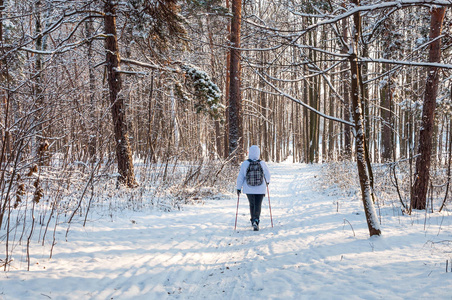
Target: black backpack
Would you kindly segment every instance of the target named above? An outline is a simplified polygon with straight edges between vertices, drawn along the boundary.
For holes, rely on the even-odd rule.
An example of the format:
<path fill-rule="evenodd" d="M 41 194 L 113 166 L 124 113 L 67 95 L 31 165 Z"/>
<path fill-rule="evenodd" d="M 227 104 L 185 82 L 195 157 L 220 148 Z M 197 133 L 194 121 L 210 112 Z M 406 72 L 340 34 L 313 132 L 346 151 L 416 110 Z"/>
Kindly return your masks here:
<path fill-rule="evenodd" d="M 264 177 L 263 170 L 259 160 L 253 160 L 249 159 L 250 164 L 249 165 L 246 172 L 246 181 L 249 186 L 259 186 L 262 184 Z"/>

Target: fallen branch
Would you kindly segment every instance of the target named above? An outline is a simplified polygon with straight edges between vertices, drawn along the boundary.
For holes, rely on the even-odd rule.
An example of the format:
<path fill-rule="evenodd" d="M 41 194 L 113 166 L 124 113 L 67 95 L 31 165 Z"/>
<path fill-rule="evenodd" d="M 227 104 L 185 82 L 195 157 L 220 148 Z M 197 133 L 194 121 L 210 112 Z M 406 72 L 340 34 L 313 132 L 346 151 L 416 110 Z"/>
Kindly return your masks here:
<path fill-rule="evenodd" d="M 345 227 L 345 222 L 347 222 L 351 228 L 353 233 L 353 236 L 356 237 L 354 230 L 351 224 L 348 220 L 344 218 L 344 225 Z"/>

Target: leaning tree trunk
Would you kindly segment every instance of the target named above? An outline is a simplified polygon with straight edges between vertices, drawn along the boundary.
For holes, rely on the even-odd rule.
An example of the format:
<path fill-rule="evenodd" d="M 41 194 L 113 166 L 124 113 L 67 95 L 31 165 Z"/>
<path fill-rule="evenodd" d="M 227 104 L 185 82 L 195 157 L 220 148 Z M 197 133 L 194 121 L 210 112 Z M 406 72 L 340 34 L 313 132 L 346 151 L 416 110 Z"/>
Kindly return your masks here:
<path fill-rule="evenodd" d="M 229 154 L 236 153 L 235 157 L 236 157 L 235 161 L 238 162 L 242 160 L 243 144 L 242 111 L 241 84 L 241 56 L 240 48 L 241 12 L 241 0 L 232 0 L 232 12 L 233 16 L 231 20 L 231 31 L 230 44 L 231 48 L 230 52 L 229 97 L 228 117 L 229 129 Z"/>
<path fill-rule="evenodd" d="M 355 139 L 356 153 L 357 157 L 356 158 L 362 196 L 362 199 L 370 236 L 380 235 L 381 233 L 378 220 L 371 196 L 370 183 L 366 164 L 365 145 L 365 134 L 364 121 L 362 111 L 362 105 L 360 97 L 359 86 L 360 71 L 357 58 L 358 48 L 358 44 L 360 37 L 361 18 L 359 12 L 356 12 L 353 17 L 355 26 L 353 40 L 353 50 L 349 58 L 351 70 L 351 92 L 352 108 L 355 126 L 355 130 L 356 134 Z M 352 1 L 359 7 L 359 0 Z"/>
<path fill-rule="evenodd" d="M 439 68 L 432 66 L 427 68 L 427 75 L 426 88 L 424 97 L 424 101 L 419 141 L 419 155 L 416 160 L 416 168 L 414 182 L 411 195 L 411 209 L 417 209 L 424 210 L 426 207 L 426 199 L 429 182 L 429 174 L 431 163 L 432 143 L 432 139 L 434 135 L 434 115 L 436 107 L 436 101 L 439 79 Z M 431 17 L 430 40 L 437 39 L 429 45 L 429 62 L 434 63 L 440 62 L 441 52 L 441 39 L 437 37 L 441 36 L 443 21 L 446 9 L 445 7 L 438 7 L 431 10 Z"/>
<path fill-rule="evenodd" d="M 105 6 L 105 31 L 106 37 L 105 41 L 106 59 L 107 76 L 109 91 L 109 96 L 111 104 L 111 109 L 114 129 L 119 177 L 118 179 L 119 183 L 127 185 L 129 187 L 133 187 L 137 185 L 135 178 L 134 171 L 132 153 L 129 141 L 127 130 L 125 110 L 124 98 L 121 92 L 122 85 L 119 71 L 120 69 L 120 60 L 117 37 L 116 26 L 116 12 L 115 5 L 110 1 L 106 1 Z"/>

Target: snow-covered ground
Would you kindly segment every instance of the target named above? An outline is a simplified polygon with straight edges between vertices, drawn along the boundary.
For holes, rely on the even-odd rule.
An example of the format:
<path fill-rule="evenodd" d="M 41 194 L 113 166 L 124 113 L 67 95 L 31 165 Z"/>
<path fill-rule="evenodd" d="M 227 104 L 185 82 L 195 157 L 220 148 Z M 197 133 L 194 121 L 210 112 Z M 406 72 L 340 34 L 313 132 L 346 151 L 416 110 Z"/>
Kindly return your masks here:
<path fill-rule="evenodd" d="M 49 248 L 33 246 L 31 271 L 24 271 L 26 263 L 16 259 L 9 272 L 2 272 L 0 282 L 0 299 L 243 299 L 452 299 L 452 272 L 446 273 L 446 261 L 452 262 L 452 216 L 447 212 L 436 214 L 415 213 L 411 216 L 402 215 L 396 206 L 381 207 L 382 236 L 369 238 L 361 202 L 355 199 L 329 195 L 328 191 L 321 191 L 317 182 L 320 172 L 320 165 L 284 164 L 268 164 L 273 174 L 270 191 L 274 228 L 270 222 L 267 197 L 264 201 L 260 232 L 251 231 L 246 196 L 240 198 L 238 230 L 233 232 L 237 199 L 233 194 L 228 200 L 207 200 L 203 205 L 185 206 L 182 211 L 164 212 L 124 212 L 120 217 L 93 219 L 84 227 L 73 223 L 66 243 L 64 227 L 59 231 L 52 259 L 48 260 Z"/>

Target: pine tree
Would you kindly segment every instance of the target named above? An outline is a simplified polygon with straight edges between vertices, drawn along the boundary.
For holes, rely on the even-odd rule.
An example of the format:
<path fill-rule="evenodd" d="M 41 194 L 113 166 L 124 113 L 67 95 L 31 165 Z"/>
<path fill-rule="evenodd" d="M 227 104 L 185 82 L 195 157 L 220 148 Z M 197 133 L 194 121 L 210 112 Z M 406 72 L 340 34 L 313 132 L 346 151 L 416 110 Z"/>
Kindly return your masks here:
<path fill-rule="evenodd" d="M 133 158 L 127 130 L 127 126 L 125 112 L 125 102 L 124 95 L 121 93 L 122 85 L 120 70 L 120 59 L 116 26 L 116 5 L 113 0 L 107 0 L 104 9 L 105 15 L 104 22 L 106 38 L 105 39 L 106 63 L 109 93 L 114 130 L 119 177 L 118 182 L 124 184 L 129 187 L 133 187 L 137 185 L 134 173 Z"/>
<path fill-rule="evenodd" d="M 242 160 L 243 144 L 242 106 L 241 87 L 241 53 L 240 49 L 241 25 L 241 7 L 242 5 L 241 0 L 232 0 L 232 12 L 233 16 L 231 20 L 230 54 L 229 83 L 229 99 L 228 114 L 229 136 L 229 154 L 235 154 L 237 163 Z"/>

